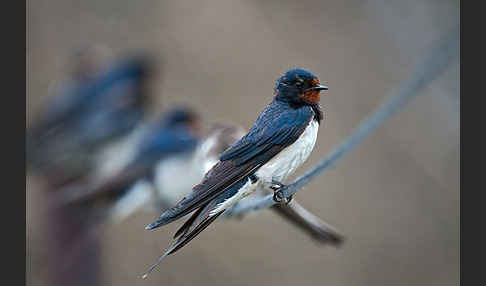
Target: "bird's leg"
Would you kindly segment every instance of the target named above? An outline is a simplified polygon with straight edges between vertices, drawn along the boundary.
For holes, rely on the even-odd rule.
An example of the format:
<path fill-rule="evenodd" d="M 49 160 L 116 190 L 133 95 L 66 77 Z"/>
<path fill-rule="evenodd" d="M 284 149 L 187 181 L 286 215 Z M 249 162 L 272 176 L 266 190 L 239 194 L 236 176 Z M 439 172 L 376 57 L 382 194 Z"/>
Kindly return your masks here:
<path fill-rule="evenodd" d="M 283 192 L 287 187 L 287 185 L 285 185 L 282 183 L 275 180 L 272 180 L 271 186 L 270 187 L 274 192 L 273 196 L 273 200 L 278 203 L 281 203 L 284 199 L 286 204 L 290 203 L 293 197 L 294 196 L 288 196 L 290 197 L 286 198 Z"/>

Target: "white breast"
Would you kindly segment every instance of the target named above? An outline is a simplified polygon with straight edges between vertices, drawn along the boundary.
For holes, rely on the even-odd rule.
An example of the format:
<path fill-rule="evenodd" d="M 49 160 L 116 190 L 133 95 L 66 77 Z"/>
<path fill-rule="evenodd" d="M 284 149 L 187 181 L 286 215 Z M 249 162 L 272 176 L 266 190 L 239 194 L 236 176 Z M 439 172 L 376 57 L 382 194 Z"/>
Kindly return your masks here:
<path fill-rule="evenodd" d="M 281 182 L 292 173 L 308 158 L 314 147 L 316 142 L 319 124 L 313 119 L 298 139 L 291 145 L 284 149 L 259 169 L 255 174 L 258 178 L 257 183 L 252 183 L 249 178 L 247 182 L 234 196 L 219 204 L 209 215 L 213 215 L 221 211 L 230 207 L 245 197 L 251 194 L 259 188 L 264 188 L 274 180 Z"/>
<path fill-rule="evenodd" d="M 257 177 L 265 182 L 271 183 L 272 179 L 281 182 L 296 170 L 308 158 L 314 147 L 316 142 L 319 124 L 314 120 L 312 120 L 298 139 L 291 145 L 287 147 L 259 169 L 256 173 Z"/>

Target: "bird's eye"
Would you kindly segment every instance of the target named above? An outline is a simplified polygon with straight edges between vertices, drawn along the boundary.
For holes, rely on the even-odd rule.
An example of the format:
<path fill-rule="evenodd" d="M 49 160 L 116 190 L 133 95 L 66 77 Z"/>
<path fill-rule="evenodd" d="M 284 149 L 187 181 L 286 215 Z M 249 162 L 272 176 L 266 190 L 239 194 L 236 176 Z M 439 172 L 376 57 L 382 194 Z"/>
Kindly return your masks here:
<path fill-rule="evenodd" d="M 295 83 L 295 86 L 300 88 L 303 84 L 302 82 L 298 81 Z"/>

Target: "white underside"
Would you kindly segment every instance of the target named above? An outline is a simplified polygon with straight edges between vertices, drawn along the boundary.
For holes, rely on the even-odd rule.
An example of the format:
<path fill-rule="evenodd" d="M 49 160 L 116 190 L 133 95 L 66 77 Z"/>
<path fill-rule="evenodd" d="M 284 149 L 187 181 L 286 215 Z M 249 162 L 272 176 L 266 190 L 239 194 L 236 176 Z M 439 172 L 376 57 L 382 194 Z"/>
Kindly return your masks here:
<path fill-rule="evenodd" d="M 149 201 L 152 195 L 152 191 L 153 185 L 149 182 L 144 180 L 140 180 L 120 199 L 114 204 L 110 211 L 110 215 L 113 222 L 119 223 L 128 217 L 144 205 Z"/>
<path fill-rule="evenodd" d="M 100 153 L 97 159 L 95 166 L 97 166 L 93 173 L 96 179 L 100 180 L 114 175 L 128 165 L 129 162 L 134 159 L 137 153 L 138 144 L 140 143 L 149 130 L 147 125 L 141 124 L 133 131 L 125 137 L 105 147 Z"/>
<path fill-rule="evenodd" d="M 240 200 L 254 192 L 258 187 L 265 188 L 271 185 L 272 180 L 282 182 L 307 160 L 313 149 L 316 143 L 319 124 L 313 119 L 298 139 L 291 145 L 287 147 L 265 164 L 257 170 L 255 174 L 259 180 L 252 184 L 250 180 L 239 190 L 237 194 L 217 206 L 210 214 L 213 215 L 232 206 Z"/>
<path fill-rule="evenodd" d="M 174 156 L 165 160 L 160 161 L 156 166 L 154 179 L 155 189 L 160 200 L 164 201 L 170 205 L 174 205 L 185 195 L 189 193 L 196 184 L 200 182 L 204 175 L 201 164 L 193 152 L 192 154 L 186 154 L 182 156 Z"/>

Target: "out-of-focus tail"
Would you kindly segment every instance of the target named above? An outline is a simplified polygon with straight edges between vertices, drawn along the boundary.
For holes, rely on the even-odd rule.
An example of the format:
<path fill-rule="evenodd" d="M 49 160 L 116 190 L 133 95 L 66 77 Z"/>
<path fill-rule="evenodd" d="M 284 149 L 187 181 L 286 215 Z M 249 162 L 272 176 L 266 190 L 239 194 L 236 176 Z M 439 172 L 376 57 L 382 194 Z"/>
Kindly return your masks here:
<path fill-rule="evenodd" d="M 317 241 L 324 244 L 330 244 L 337 247 L 343 242 L 344 238 L 342 234 L 341 234 L 330 225 L 311 213 L 294 200 L 287 204 L 277 204 L 272 207 L 272 210 L 304 231 Z"/>

